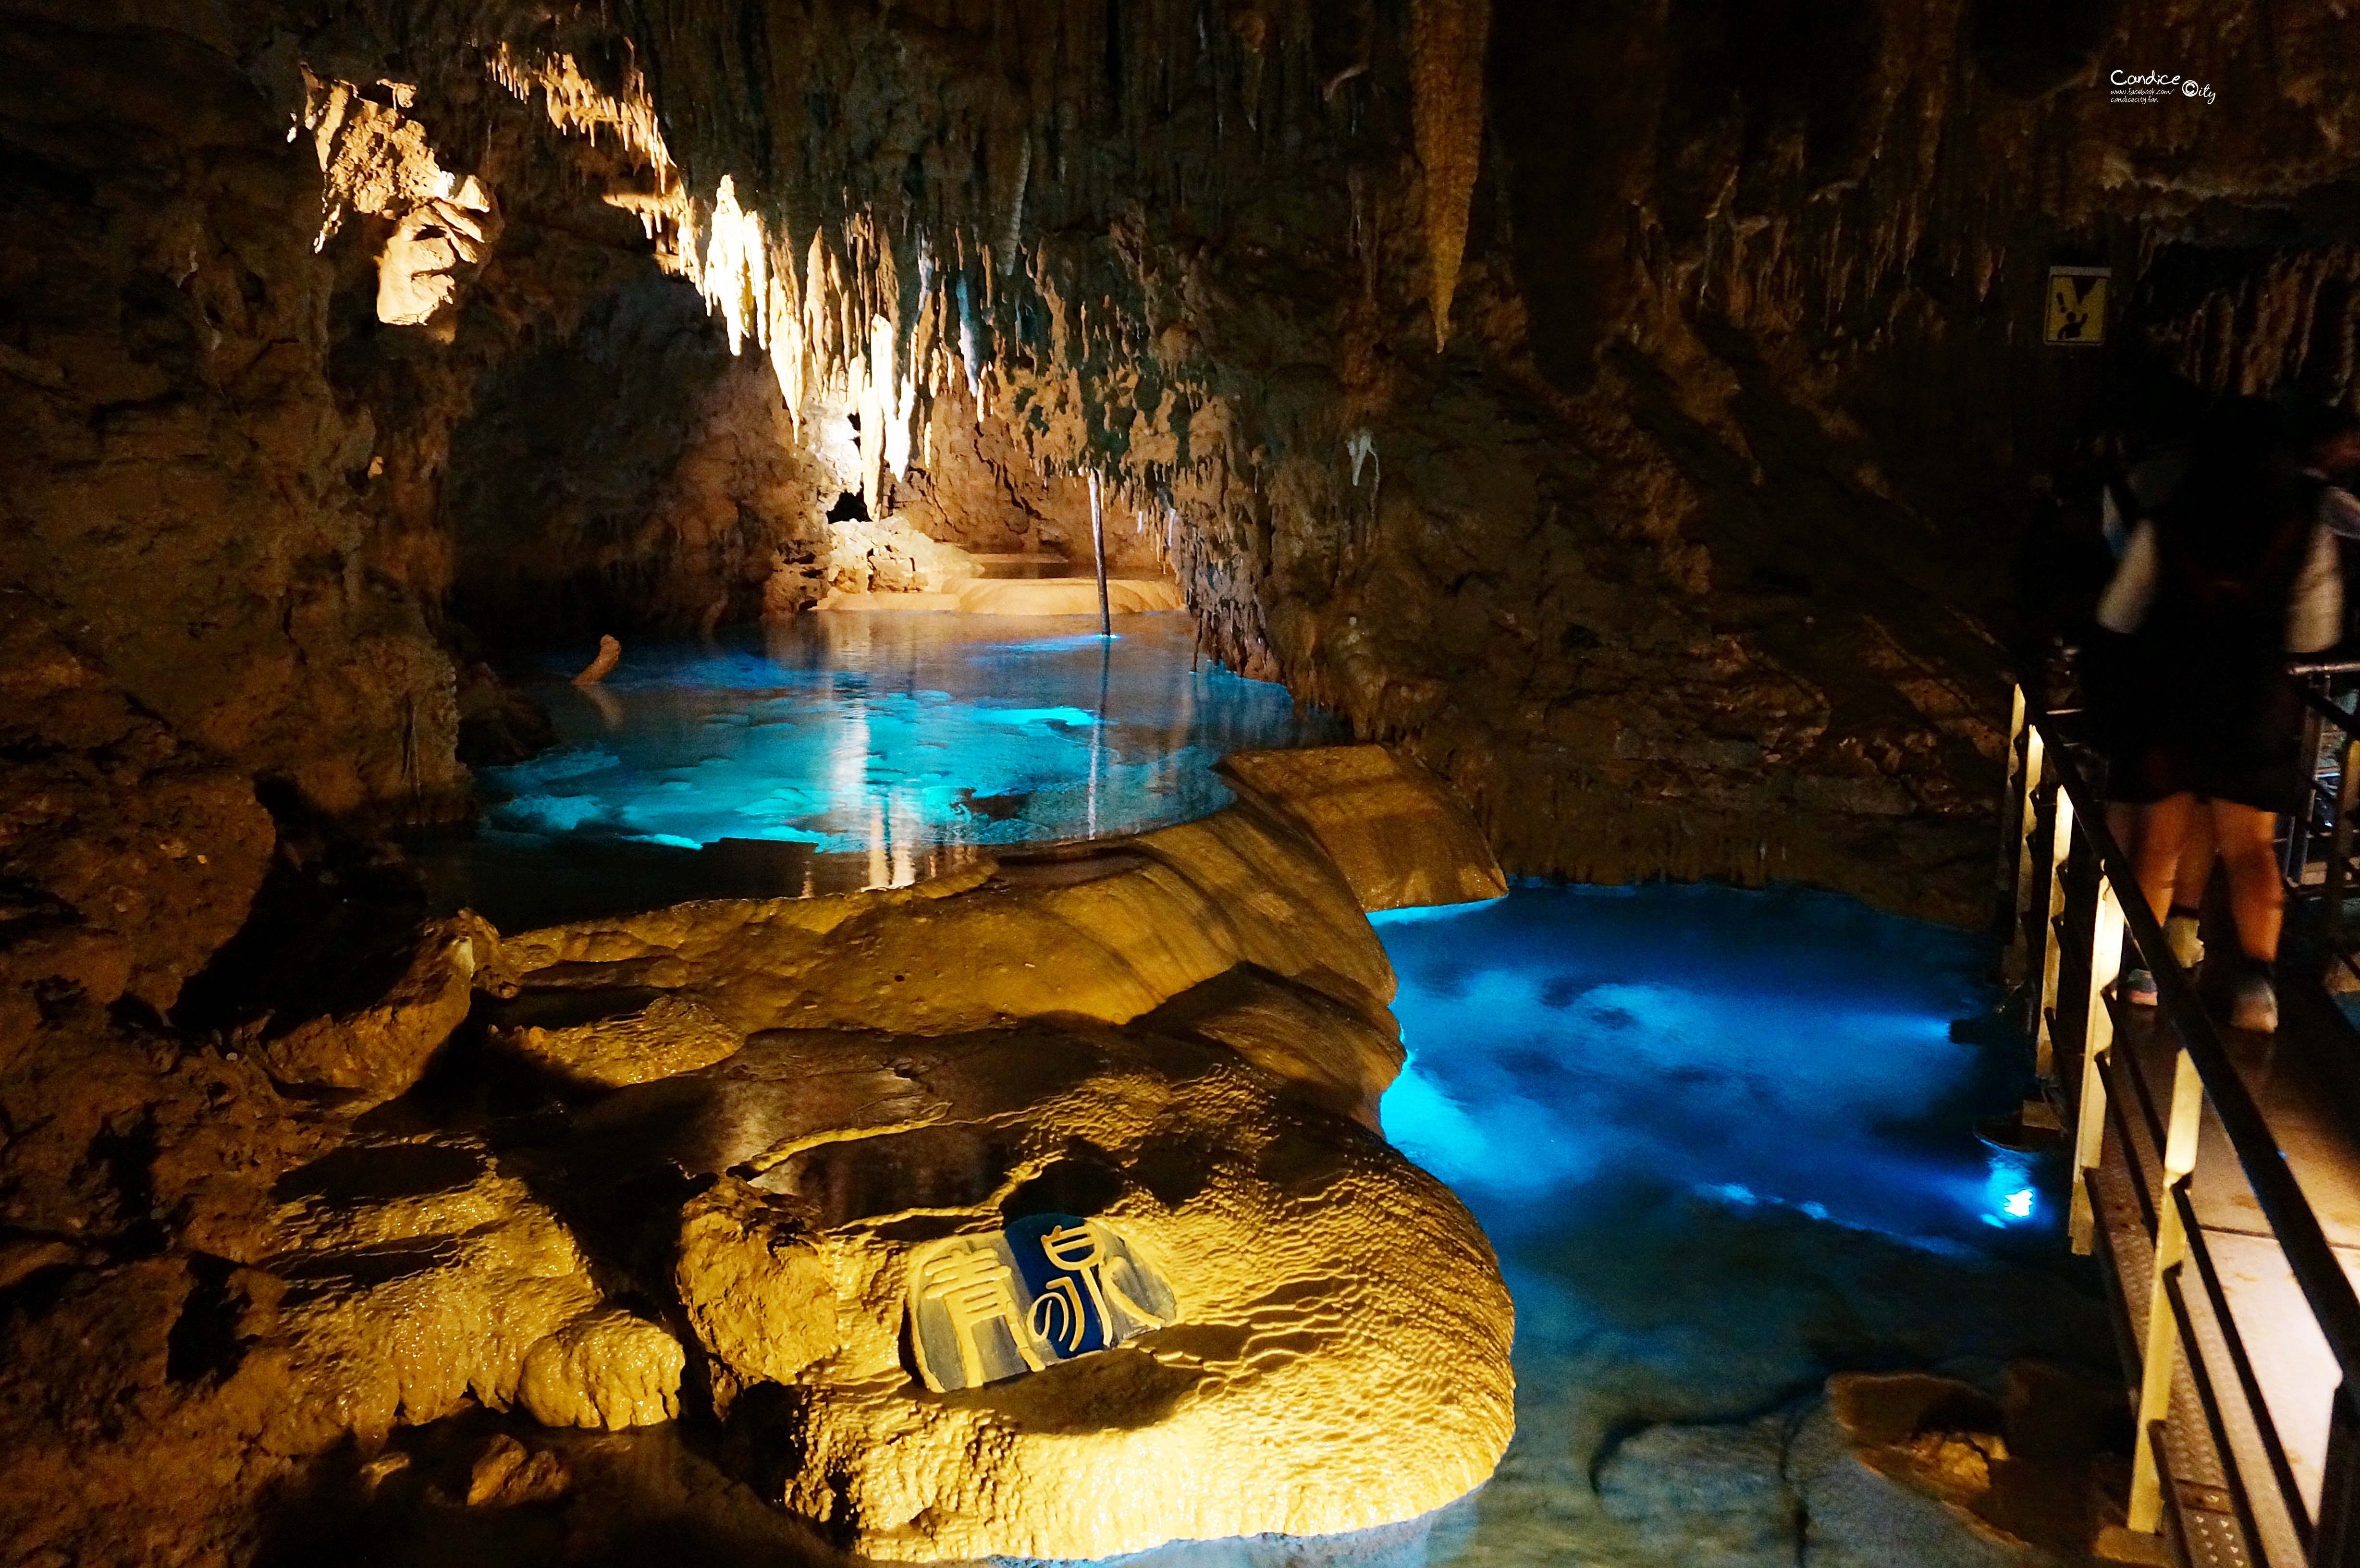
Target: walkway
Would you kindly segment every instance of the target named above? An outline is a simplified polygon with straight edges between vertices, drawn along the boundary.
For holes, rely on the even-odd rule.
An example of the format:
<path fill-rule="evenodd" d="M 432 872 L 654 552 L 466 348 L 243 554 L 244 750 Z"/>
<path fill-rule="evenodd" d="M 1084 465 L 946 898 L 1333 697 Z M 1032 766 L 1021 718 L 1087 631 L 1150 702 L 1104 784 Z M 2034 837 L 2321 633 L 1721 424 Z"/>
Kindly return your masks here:
<path fill-rule="evenodd" d="M 2216 1111 L 2206 1104 L 2190 1192 L 2202 1242 L 2191 1251 L 2214 1272 L 2257 1393 L 2282 1449 L 2283 1469 L 2241 1398 L 2224 1399 L 2221 1432 L 2211 1433 L 2192 1386 L 2182 1388 L 2166 1463 L 2191 1534 L 2189 1555 L 2195 1563 L 2304 1563 L 2302 1536 L 2281 1494 L 2299 1496 L 2305 1519 L 2316 1516 L 2322 1488 L 2331 1400 L 2339 1379 L 2335 1360 L 2236 1160 Z M 2333 1079 L 2321 1071 L 2323 1052 L 2360 1049 L 2324 996 L 2289 986 L 2286 1018 L 2276 1038 L 2223 1034 L 2239 1076 L 2267 1123 L 2349 1278 L 2360 1288 L 2360 1144 Z M 2138 1170 L 2111 1160 L 2094 1173 L 2129 1327 L 2147 1321 L 2153 1252 L 2148 1196 L 2159 1190 L 2160 1131 L 2167 1126 L 2180 1040 L 2169 1022 L 2146 1009 L 2123 1009 L 2116 1041 L 2116 1097 L 2127 1087 L 2139 1114 L 2127 1118 Z M 2238 1392 L 2235 1360 L 2202 1290 L 2181 1291 L 2218 1387 Z M 2253 1556 L 2228 1529 L 2238 1511 L 2212 1449 L 2223 1437 L 2245 1484 L 2261 1554 Z"/>
<path fill-rule="evenodd" d="M 2317 964 L 2288 957 L 2278 1034 L 2267 1038 L 2220 1027 L 2221 1009 L 2180 972 L 2163 970 L 2161 1007 L 2116 1007 L 2106 998 L 2125 924 L 2142 950 L 2160 951 L 2161 934 L 2143 908 L 2125 908 L 2113 889 L 2130 886 L 2127 864 L 2104 833 L 2081 770 L 2053 745 L 2065 726 L 2037 718 L 2012 760 L 2016 805 L 2006 842 L 2022 939 L 2011 953 L 2042 1042 L 2042 1065 L 2086 1184 L 2076 1198 L 2075 1240 L 2106 1263 L 2126 1368 L 2138 1385 L 2139 1442 L 2127 1521 L 2101 1534 L 2100 1554 L 2123 1560 L 2285 1568 L 2360 1568 L 2360 1421 L 2336 1390 L 2360 1358 L 2360 1037 L 2316 983 Z"/>

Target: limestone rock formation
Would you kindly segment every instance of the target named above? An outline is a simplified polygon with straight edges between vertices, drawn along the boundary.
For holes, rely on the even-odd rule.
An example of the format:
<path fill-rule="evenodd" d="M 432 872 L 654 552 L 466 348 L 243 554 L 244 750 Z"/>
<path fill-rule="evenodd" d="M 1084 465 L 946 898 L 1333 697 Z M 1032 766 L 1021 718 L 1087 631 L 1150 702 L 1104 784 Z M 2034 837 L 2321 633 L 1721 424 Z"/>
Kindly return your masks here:
<path fill-rule="evenodd" d="M 488 950 L 497 941 L 486 924 L 464 913 L 451 920 L 432 923 L 419 933 L 407 964 L 387 992 L 356 1008 L 307 1018 L 279 1031 L 264 1024 L 255 1049 L 272 1076 L 283 1083 L 350 1092 L 363 1105 L 381 1102 L 410 1089 L 468 1011 L 473 1001 L 479 948 Z"/>
<path fill-rule="evenodd" d="M 507 937 L 519 1007 L 629 1019 L 597 1046 L 647 1080 L 599 1100 L 574 1118 L 574 1181 L 664 1166 L 702 1185 L 680 1211 L 670 1275 L 719 1416 L 802 1459 L 776 1496 L 863 1556 L 918 1560 L 964 1556 L 1097 1557 L 1191 1536 L 1328 1533 L 1401 1521 L 1461 1495 L 1488 1475 L 1513 1429 L 1510 1306 L 1487 1245 L 1459 1203 L 1374 1134 L 1375 1100 L 1401 1064 L 1387 966 L 1346 882 L 1313 840 L 1258 807 L 1240 804 L 1204 821 L 1065 856 L 980 866 L 908 889 L 803 900 L 705 903 Z M 983 1388 L 929 1394 L 908 1357 L 912 1268 L 926 1246 L 1045 1213 L 1106 1225 L 1174 1293 L 1172 1321 L 1123 1343 Z M 720 1016 L 747 1042 L 712 1064 L 674 1072 L 650 989 Z M 551 1064 L 578 1082 L 580 1054 Z"/>
<path fill-rule="evenodd" d="M 1256 1067 L 1325 1108 L 1351 1116 L 1373 1132 L 1380 1132 L 1379 1101 L 1405 1060 L 1397 1022 L 1371 998 L 1364 1007 L 1348 1006 L 1341 998 L 1291 982 L 1253 964 L 1243 964 L 1175 996 L 1143 1018 L 1150 1027 L 1225 1045 Z"/>
<path fill-rule="evenodd" d="M 1239 753 L 1223 759 L 1218 769 L 1243 793 L 1310 833 L 1340 868 L 1366 910 L 1452 904 L 1502 897 L 1507 882 L 1480 829 L 1448 788 L 1416 764 L 1381 746 L 1360 746 Z"/>
<path fill-rule="evenodd" d="M 677 1344 L 657 1325 L 601 1308 L 601 1292 L 573 1232 L 475 1139 L 433 1136 L 355 1138 L 286 1179 L 290 1193 L 278 1222 L 283 1249 L 268 1261 L 268 1271 L 287 1284 L 279 1312 L 301 1396 L 366 1436 L 449 1415 L 468 1399 L 498 1410 L 519 1401 L 550 1424 L 622 1427 L 667 1419 L 675 1412 L 682 1358 Z"/>
<path fill-rule="evenodd" d="M 880 1029 L 911 1033 L 944 1033 L 1059 1012 L 1120 1024 L 1244 962 L 1339 996 L 1381 1004 L 1391 996 L 1392 973 L 1348 886 L 1317 844 L 1282 822 L 1251 808 L 1236 808 L 1075 855 L 982 865 L 906 889 L 804 899 L 715 901 L 556 927 L 506 938 L 502 950 L 525 992 L 617 987 L 692 988 L 718 1018 L 748 1034 L 766 1029 Z"/>
<path fill-rule="evenodd" d="M 1451 306 L 1463 260 L 1467 229 L 1481 146 L 1484 100 L 1483 75 L 1491 16 L 1491 0 L 1412 0 L 1410 64 L 1415 144 L 1424 176 L 1423 213 L 1428 278 L 1428 302 L 1437 351 L 1446 346 L 1449 333 Z"/>
<path fill-rule="evenodd" d="M 591 1163 L 661 1150 L 688 1171 L 733 1170 L 684 1213 L 675 1280 L 725 1410 L 767 1382 L 795 1392 L 736 1418 L 806 1456 L 782 1499 L 868 1557 L 1100 1557 L 1179 1537 L 1331 1532 L 1410 1519 L 1462 1494 L 1486 1475 L 1511 1432 L 1510 1307 L 1482 1237 L 1449 1193 L 1349 1118 L 1293 1099 L 1238 1052 L 1163 1033 L 1151 1019 L 1124 1031 L 1071 1022 L 925 1037 L 799 1029 L 767 1033 L 721 1067 L 616 1095 L 588 1123 Z M 1178 1297 L 1175 1324 L 1031 1376 L 955 1395 L 928 1395 L 909 1367 L 901 1327 L 914 1243 L 998 1227 L 1003 1215 L 1045 1210 L 1094 1214 L 1150 1258 Z"/>
<path fill-rule="evenodd" d="M 642 993 L 615 996 L 594 992 L 541 996 L 541 1007 L 510 1007 L 491 1030 L 494 1041 L 545 1070 L 582 1083 L 618 1088 L 707 1066 L 734 1053 L 744 1044 L 744 1033 L 722 1022 L 708 1007 L 690 994 Z"/>
<path fill-rule="evenodd" d="M 47 171 L 7 189 L 6 294 L 16 300 L 0 387 L 0 461 L 9 474 L 0 528 L 0 583 L 26 588 L 54 607 L 82 649 L 139 706 L 219 758 L 284 778 L 321 810 L 422 814 L 447 810 L 459 789 L 451 668 L 414 598 L 363 564 L 372 540 L 364 494 L 377 437 L 369 413 L 340 403 L 331 385 L 326 306 L 333 267 L 316 255 L 322 185 L 311 148 L 292 144 L 302 89 L 295 60 L 282 56 L 259 89 L 222 29 L 160 5 L 122 16 L 118 32 L 12 9 L 1 44 L 0 140 L 13 167 Z"/>
<path fill-rule="evenodd" d="M 2062 1368 L 2034 1361 L 2010 1363 L 1994 1389 L 1933 1373 L 1843 1374 L 1830 1379 L 1826 1392 L 1832 1423 L 1860 1464 L 1881 1477 L 1940 1503 L 1986 1538 L 2011 1544 L 2029 1543 L 2064 1555 L 2079 1550 L 2096 1530 L 2089 1461 L 2102 1429 L 2120 1417 L 2122 1392 Z"/>
<path fill-rule="evenodd" d="M 584 1314 L 541 1339 L 527 1353 L 519 1376 L 518 1401 L 528 1413 L 545 1425 L 617 1430 L 658 1423 L 678 1417 L 685 1354 L 678 1341 L 660 1326 L 623 1311 L 608 1309 Z"/>
<path fill-rule="evenodd" d="M 25 593 L 0 593 L 0 1062 L 39 1022 L 33 996 L 44 986 L 53 1013 L 68 993 L 101 1009 L 128 994 L 158 1011 L 171 1007 L 183 985 L 245 920 L 275 842 L 275 831 L 247 779 L 141 709 L 92 659 L 61 637 L 53 615 Z"/>

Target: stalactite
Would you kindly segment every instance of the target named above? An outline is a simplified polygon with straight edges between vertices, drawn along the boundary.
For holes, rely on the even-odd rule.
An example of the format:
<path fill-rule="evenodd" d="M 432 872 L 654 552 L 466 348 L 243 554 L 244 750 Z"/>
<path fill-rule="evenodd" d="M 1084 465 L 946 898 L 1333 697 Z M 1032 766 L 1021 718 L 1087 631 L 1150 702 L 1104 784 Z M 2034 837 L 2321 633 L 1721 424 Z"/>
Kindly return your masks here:
<path fill-rule="evenodd" d="M 1021 144 L 1004 228 L 1000 237 L 1000 270 L 1004 276 L 1012 273 L 1020 254 L 1022 215 L 1032 156 L 1031 137 L 1027 135 Z"/>
<path fill-rule="evenodd" d="M 1479 167 L 1483 121 L 1483 74 L 1490 21 L 1490 0 L 1411 0 L 1413 116 L 1416 152 L 1424 175 L 1424 212 L 1430 308 L 1438 353 L 1448 343 L 1451 305 L 1463 257 L 1471 199 Z"/>
<path fill-rule="evenodd" d="M 769 342 L 769 247 L 759 213 L 746 212 L 740 205 L 732 176 L 723 175 L 716 191 L 704 264 L 696 281 L 710 304 L 721 312 L 727 326 L 732 354 L 738 354 L 748 338 Z"/>

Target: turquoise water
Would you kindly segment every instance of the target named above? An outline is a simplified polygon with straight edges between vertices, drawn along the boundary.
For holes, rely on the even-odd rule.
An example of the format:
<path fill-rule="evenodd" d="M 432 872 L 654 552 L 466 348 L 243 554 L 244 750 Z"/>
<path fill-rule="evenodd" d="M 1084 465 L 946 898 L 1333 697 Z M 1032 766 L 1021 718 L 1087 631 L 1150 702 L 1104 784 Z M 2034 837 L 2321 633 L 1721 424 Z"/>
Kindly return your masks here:
<path fill-rule="evenodd" d="M 1574 887 L 1524 883 L 1493 903 L 1373 917 L 1394 967 L 1408 1064 L 1382 1104 L 1388 1138 L 1455 1189 L 1492 1239 L 1517 1308 L 1518 1433 L 1494 1477 L 1472 1496 L 1410 1525 L 1321 1540 L 1179 1543 L 1146 1556 L 1155 1568 L 1262 1568 L 1311 1563 L 1354 1568 L 2030 1568 L 2057 1559 L 1981 1534 L 1939 1503 L 1880 1479 L 1853 1459 L 1820 1397 L 1833 1372 L 1930 1367 L 1996 1391 L 2005 1364 L 2027 1357 L 2112 1377 L 2112 1349 L 2094 1281 L 2064 1254 L 2061 1171 L 1988 1149 L 1971 1129 L 2023 1087 L 2024 1051 L 1980 1023 L 1992 1008 L 1982 942 L 1825 894 L 1707 887 Z"/>
<path fill-rule="evenodd" d="M 1122 615 L 1111 640 L 1098 636 L 1096 616 L 1022 617 L 888 613 L 804 615 L 716 643 L 632 644 L 603 683 L 585 690 L 569 683 L 592 649 L 560 649 L 524 674 L 529 691 L 549 710 L 562 744 L 520 764 L 478 770 L 489 806 L 472 841 L 432 855 L 448 903 L 468 902 L 508 922 L 573 917 L 617 899 L 652 905 L 688 898 L 812 893 L 906 885 L 989 849 L 1128 833 L 1202 817 L 1232 799 L 1210 766 L 1231 751 L 1343 739 L 1338 723 L 1297 706 L 1284 689 L 1196 659 L 1190 617 L 1179 613 Z"/>
<path fill-rule="evenodd" d="M 1881 913 L 1832 894 L 1668 886 L 1607 888 L 1526 885 L 1497 903 L 1373 916 L 1401 982 L 1396 1004 L 1411 1061 L 1382 1103 L 1386 1130 L 1397 1147 L 1453 1186 L 1504 1243 L 1593 1192 L 1638 1181 L 1741 1212 L 1763 1204 L 1942 1252 L 1990 1247 L 1995 1231 L 2054 1232 L 2054 1209 L 2022 1160 L 1994 1152 L 1971 1136 L 1968 1107 L 2011 1083 L 2019 1065 L 1955 1035 L 1991 1009 L 1980 939 Z"/>
<path fill-rule="evenodd" d="M 1819 893 L 1703 887 L 1575 887 L 1523 884 L 1496 903 L 1375 917 L 1394 966 L 1408 1063 L 1382 1105 L 1386 1133 L 1404 1153 L 1449 1182 L 1491 1237 L 1517 1306 L 1518 1436 L 1491 1483 L 1433 1520 L 1416 1561 L 1469 1563 L 1986 1565 L 2049 1561 L 1976 1534 L 1939 1505 L 1880 1482 L 1851 1458 L 1818 1399 L 1830 1373 L 1931 1367 L 1995 1388 L 2004 1364 L 2027 1356 L 2111 1374 L 2111 1346 L 2095 1287 L 2064 1258 L 2061 1172 L 1988 1149 L 1971 1129 L 2022 1086 L 2022 1049 L 1977 1026 L 1992 1007 L 1981 941 Z"/>
<path fill-rule="evenodd" d="M 2110 1374 L 2113 1353 L 2093 1281 L 2063 1256 L 2060 1173 L 1984 1148 L 1970 1130 L 2023 1087 L 2022 1049 L 1977 1024 L 1992 1008 L 1981 942 L 1824 894 L 1658 886 L 1610 890 L 1523 884 L 1496 903 L 1375 917 L 1394 967 L 1408 1064 L 1382 1104 L 1386 1135 L 1459 1192 L 1492 1238 L 1517 1306 L 1518 1436 L 1491 1483 L 1433 1517 L 1352 1537 L 1175 1543 L 1147 1555 L 1158 1568 L 1429 1568 L 1558 1563 L 1732 1568 L 2032 1564 L 2051 1560 L 1981 1536 L 1939 1505 L 1879 1480 L 1851 1458 L 1819 1397 L 1831 1372 L 1930 1367 L 1995 1389 L 2005 1365 L 2026 1356 Z M 532 923 L 499 901 L 529 893 L 541 918 L 699 896 L 900 885 L 989 847 L 1129 832 L 1204 814 L 1229 799 L 1209 765 L 1229 750 L 1340 738 L 1278 689 L 1191 662 L 1185 616 L 1131 616 L 1110 645 L 1080 623 L 902 615 L 805 618 L 757 641 L 628 648 L 622 667 L 594 692 L 564 683 L 580 659 L 552 658 L 539 681 L 565 744 L 486 780 L 501 797 L 464 854 L 465 898 L 509 927 Z"/>

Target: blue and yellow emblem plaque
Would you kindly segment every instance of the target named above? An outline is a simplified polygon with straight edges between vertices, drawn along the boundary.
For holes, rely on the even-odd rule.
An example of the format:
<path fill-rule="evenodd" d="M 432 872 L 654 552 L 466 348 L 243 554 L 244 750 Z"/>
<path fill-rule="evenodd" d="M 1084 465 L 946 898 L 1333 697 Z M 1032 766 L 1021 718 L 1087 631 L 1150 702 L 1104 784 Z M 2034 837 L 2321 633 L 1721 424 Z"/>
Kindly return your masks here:
<path fill-rule="evenodd" d="M 909 1305 L 912 1345 L 922 1378 L 935 1392 L 978 1387 L 1117 1345 L 1175 1321 L 1177 1306 L 1169 1286 L 1132 1253 L 1127 1242 L 1103 1222 L 1060 1214 L 1039 1214 L 1012 1220 L 997 1235 L 961 1236 L 937 1242 L 914 1253 L 911 1263 Z"/>

